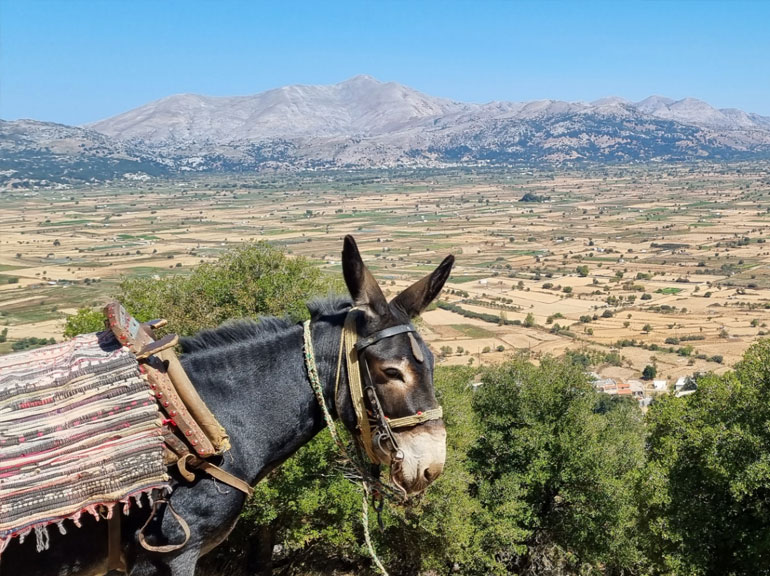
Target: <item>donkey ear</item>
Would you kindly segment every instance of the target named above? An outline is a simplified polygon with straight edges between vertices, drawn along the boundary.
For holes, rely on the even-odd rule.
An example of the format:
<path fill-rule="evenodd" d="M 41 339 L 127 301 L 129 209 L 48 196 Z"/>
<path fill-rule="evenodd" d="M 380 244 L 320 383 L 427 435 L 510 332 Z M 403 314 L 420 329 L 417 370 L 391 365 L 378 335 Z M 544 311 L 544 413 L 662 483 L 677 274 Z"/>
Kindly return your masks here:
<path fill-rule="evenodd" d="M 376 314 L 382 316 L 387 313 L 387 302 L 377 282 L 364 264 L 353 236 L 347 235 L 344 240 L 342 255 L 342 264 L 344 280 L 353 299 L 355 306 L 368 307 Z"/>
<path fill-rule="evenodd" d="M 417 282 L 399 294 L 391 303 L 393 305 L 404 311 L 411 318 L 417 316 L 438 296 L 450 274 L 454 261 L 454 255 L 449 255 L 442 262 L 432 273 Z"/>

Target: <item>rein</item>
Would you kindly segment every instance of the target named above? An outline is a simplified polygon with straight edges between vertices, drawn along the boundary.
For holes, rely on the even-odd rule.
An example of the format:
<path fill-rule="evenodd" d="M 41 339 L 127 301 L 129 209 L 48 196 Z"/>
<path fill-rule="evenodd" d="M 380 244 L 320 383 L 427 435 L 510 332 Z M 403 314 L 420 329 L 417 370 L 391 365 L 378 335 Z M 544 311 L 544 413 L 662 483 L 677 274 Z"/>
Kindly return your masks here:
<path fill-rule="evenodd" d="M 404 456 L 391 429 L 417 425 L 429 420 L 440 419 L 443 413 L 440 407 L 400 418 L 390 419 L 384 414 L 363 352 L 369 346 L 383 339 L 404 333 L 409 334 L 413 351 L 418 349 L 412 335 L 414 328 L 407 325 L 400 325 L 379 331 L 365 338 L 359 339 L 356 328 L 356 317 L 354 308 L 348 312 L 341 334 L 335 384 L 335 405 L 337 401 L 343 354 L 346 358 L 349 389 L 361 436 L 363 448 L 376 469 L 383 463 L 376 453 L 375 446 L 384 452 L 389 452 L 391 456 L 391 469 L 400 466 Z M 358 449 L 356 458 L 351 457 L 345 444 L 340 437 L 325 400 L 314 356 L 310 324 L 308 320 L 303 323 L 304 345 L 304 356 L 309 379 L 329 431 L 344 460 L 355 468 L 355 479 L 360 480 L 363 490 L 363 505 L 362 522 L 367 547 L 378 569 L 386 576 L 388 573 L 377 556 L 370 538 L 368 522 L 368 502 L 370 494 L 379 519 L 383 495 L 402 503 L 406 501 L 406 491 L 400 486 L 395 490 L 379 480 L 379 472 L 370 475 Z M 359 361 L 362 357 L 368 383 L 363 386 Z M 365 392 L 371 407 L 371 417 L 364 401 Z M 383 442 L 390 443 L 390 450 L 385 450 Z"/>

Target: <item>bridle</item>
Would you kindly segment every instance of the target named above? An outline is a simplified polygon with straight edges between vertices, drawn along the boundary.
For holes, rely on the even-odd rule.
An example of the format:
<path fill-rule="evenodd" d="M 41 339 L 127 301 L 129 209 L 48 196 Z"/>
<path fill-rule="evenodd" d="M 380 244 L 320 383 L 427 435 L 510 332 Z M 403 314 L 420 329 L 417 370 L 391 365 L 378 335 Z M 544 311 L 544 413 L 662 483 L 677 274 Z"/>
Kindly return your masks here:
<path fill-rule="evenodd" d="M 335 390 L 335 403 L 339 411 L 339 396 L 338 391 L 341 374 L 341 361 L 344 353 L 346 359 L 348 380 L 350 395 L 356 416 L 357 426 L 361 435 L 361 443 L 373 465 L 388 464 L 398 467 L 405 458 L 392 429 L 411 427 L 432 420 L 442 419 L 443 414 L 442 407 L 438 407 L 406 416 L 392 419 L 385 415 L 377 393 L 366 356 L 366 349 L 377 342 L 404 333 L 409 334 L 413 351 L 420 351 L 412 334 L 416 332 L 412 325 L 402 324 L 381 330 L 360 339 L 357 330 L 358 308 L 353 308 L 348 312 L 341 335 Z M 390 455 L 390 462 L 384 462 L 377 451 Z M 368 410 L 364 399 L 368 400 Z M 417 358 L 421 360 L 421 353 Z"/>
<path fill-rule="evenodd" d="M 381 529 L 383 528 L 381 516 L 385 496 L 404 504 L 408 498 L 406 490 L 393 479 L 393 473 L 401 466 L 404 456 L 393 433 L 393 429 L 412 426 L 443 417 L 441 407 L 391 420 L 385 415 L 378 397 L 365 355 L 366 348 L 379 341 L 403 333 L 409 334 L 413 352 L 418 361 L 423 361 L 421 352 L 413 335 L 414 328 L 408 325 L 399 325 L 376 332 L 367 337 L 359 339 L 357 331 L 357 316 L 355 307 L 348 312 L 341 334 L 336 376 L 334 401 L 339 417 L 339 386 L 342 370 L 342 357 L 346 356 L 349 389 L 363 446 L 371 462 L 371 471 L 367 472 L 358 444 L 354 443 L 356 448 L 356 458 L 351 457 L 337 430 L 325 400 L 314 354 L 309 320 L 305 321 L 303 327 L 303 353 L 310 383 L 320 407 L 328 429 L 343 458 L 354 470 L 348 478 L 360 482 L 363 490 L 362 501 L 363 508 L 362 523 L 366 544 L 374 562 L 384 575 L 389 575 L 376 554 L 369 535 L 368 516 L 368 499 L 370 495 Z M 382 462 L 374 447 L 391 456 L 391 477 L 398 491 L 379 481 L 379 469 Z M 366 386 L 362 387 L 362 375 L 361 364 L 364 368 Z M 365 392 L 371 409 L 367 411 L 364 399 Z M 386 451 L 383 443 L 388 443 L 391 447 Z M 359 356 L 364 361 L 359 365 Z"/>

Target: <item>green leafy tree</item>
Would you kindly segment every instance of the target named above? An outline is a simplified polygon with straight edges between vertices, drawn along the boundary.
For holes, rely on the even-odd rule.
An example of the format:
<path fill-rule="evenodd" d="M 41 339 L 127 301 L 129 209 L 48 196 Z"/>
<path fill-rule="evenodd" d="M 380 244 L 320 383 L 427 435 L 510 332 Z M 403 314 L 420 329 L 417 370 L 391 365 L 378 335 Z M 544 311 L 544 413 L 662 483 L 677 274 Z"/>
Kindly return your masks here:
<path fill-rule="evenodd" d="M 367 562 L 360 527 L 361 495 L 357 487 L 342 476 L 336 468 L 339 455 L 328 431 L 323 431 L 312 441 L 303 447 L 290 459 L 256 486 L 254 496 L 247 502 L 241 515 L 241 521 L 229 539 L 204 561 L 199 571 L 212 570 L 234 564 L 246 574 L 271 574 L 274 568 L 273 546 L 280 545 L 282 549 L 281 560 L 284 565 L 293 566 L 321 565 L 333 558 L 341 565 L 366 566 Z"/>
<path fill-rule="evenodd" d="M 165 317 L 169 322 L 166 329 L 184 335 L 190 335 L 203 329 L 215 327 L 230 319 L 265 315 L 288 316 L 297 320 L 307 317 L 306 302 L 317 297 L 345 291 L 342 282 L 322 274 L 318 268 L 305 258 L 289 258 L 281 251 L 263 242 L 235 248 L 227 252 L 216 262 L 202 264 L 190 274 L 180 274 L 157 278 L 144 276 L 123 278 L 114 297 L 141 321 Z M 67 319 L 64 335 L 70 337 L 78 334 L 98 331 L 104 329 L 104 316 L 100 309 L 82 308 Z"/>
<path fill-rule="evenodd" d="M 657 374 L 657 368 L 653 365 L 646 365 L 644 369 L 643 368 L 642 378 L 646 380 L 651 380 L 655 378 Z"/>
<path fill-rule="evenodd" d="M 527 327 L 534 327 L 535 323 L 535 319 L 534 315 L 530 311 L 525 318 L 524 322 L 524 326 Z"/>
<path fill-rule="evenodd" d="M 700 576 L 768 574 L 770 519 L 770 437 L 767 424 L 770 420 L 770 342 L 766 340 L 751 346 L 733 372 L 720 376 L 712 374 L 698 379 L 696 393 L 680 398 L 667 396 L 652 405 L 649 412 L 649 455 L 645 473 L 641 476 L 639 498 L 643 514 L 642 532 L 645 536 L 648 554 L 659 573 Z"/>
<path fill-rule="evenodd" d="M 537 367 L 523 360 L 516 360 L 488 370 L 472 402 L 481 435 L 468 453 L 480 501 L 488 515 L 480 520 L 487 557 L 495 559 L 510 574 L 570 574 L 592 570 L 613 573 L 635 569 L 643 561 L 635 536 L 636 511 L 633 495 L 633 481 L 644 462 L 642 415 L 636 404 L 619 403 L 610 409 L 598 410 L 600 398 L 588 382 L 582 369 L 567 360 L 547 358 Z"/>

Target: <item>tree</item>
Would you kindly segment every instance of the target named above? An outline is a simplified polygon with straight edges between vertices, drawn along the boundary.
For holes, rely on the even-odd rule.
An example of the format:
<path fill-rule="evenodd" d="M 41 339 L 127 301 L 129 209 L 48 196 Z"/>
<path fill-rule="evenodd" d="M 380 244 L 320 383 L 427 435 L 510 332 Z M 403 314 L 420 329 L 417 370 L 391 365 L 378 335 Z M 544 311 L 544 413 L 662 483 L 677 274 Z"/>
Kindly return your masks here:
<path fill-rule="evenodd" d="M 718 376 L 713 374 L 698 378 L 696 393 L 685 397 L 665 396 L 651 406 L 649 413 L 649 455 L 644 474 L 640 476 L 639 500 L 643 513 L 642 531 L 648 555 L 660 573 L 701 575 L 705 576 L 767 574 L 768 535 L 770 531 L 770 441 L 766 422 L 770 421 L 770 341 L 764 340 L 750 347 L 733 372 Z"/>
<path fill-rule="evenodd" d="M 644 369 L 643 368 L 642 378 L 646 380 L 651 380 L 655 378 L 657 374 L 657 368 L 653 365 L 646 365 Z"/>
<path fill-rule="evenodd" d="M 8 329 L 6 326 L 1 332 L 0 330 L 0 343 L 2 343 L 6 342 L 7 339 Z"/>
<path fill-rule="evenodd" d="M 520 359 L 487 370 L 482 377 L 483 384 L 473 397 L 473 409 L 477 416 L 480 436 L 469 451 L 471 469 L 474 474 L 480 502 L 488 516 L 480 520 L 487 557 L 496 559 L 506 573 L 525 574 L 589 573 L 594 570 L 618 573 L 636 566 L 642 559 L 635 541 L 635 506 L 633 498 L 633 480 L 643 464 L 643 424 L 641 412 L 635 403 L 619 403 L 611 409 L 598 409 L 602 398 L 590 385 L 582 368 L 567 361 L 545 357 L 537 367 Z"/>
<path fill-rule="evenodd" d="M 530 312 L 531 313 L 528 313 L 524 321 L 524 326 L 527 327 L 534 327 L 535 325 L 535 319 L 534 314 Z"/>
<path fill-rule="evenodd" d="M 545 202 L 551 199 L 549 196 L 538 195 L 531 192 L 526 192 L 519 200 L 519 202 Z"/>
<path fill-rule="evenodd" d="M 577 266 L 576 270 L 577 274 L 581 277 L 587 277 L 589 273 L 589 267 L 586 265 L 579 265 L 581 266 Z"/>

